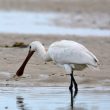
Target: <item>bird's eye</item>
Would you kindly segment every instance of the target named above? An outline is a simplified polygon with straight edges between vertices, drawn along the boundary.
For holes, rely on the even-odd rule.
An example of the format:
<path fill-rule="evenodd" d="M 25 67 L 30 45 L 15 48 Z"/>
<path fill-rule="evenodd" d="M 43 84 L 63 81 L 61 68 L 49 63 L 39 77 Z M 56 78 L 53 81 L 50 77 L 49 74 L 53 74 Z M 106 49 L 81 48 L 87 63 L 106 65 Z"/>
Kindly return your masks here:
<path fill-rule="evenodd" d="M 31 50 L 31 46 L 29 46 L 30 51 Z"/>

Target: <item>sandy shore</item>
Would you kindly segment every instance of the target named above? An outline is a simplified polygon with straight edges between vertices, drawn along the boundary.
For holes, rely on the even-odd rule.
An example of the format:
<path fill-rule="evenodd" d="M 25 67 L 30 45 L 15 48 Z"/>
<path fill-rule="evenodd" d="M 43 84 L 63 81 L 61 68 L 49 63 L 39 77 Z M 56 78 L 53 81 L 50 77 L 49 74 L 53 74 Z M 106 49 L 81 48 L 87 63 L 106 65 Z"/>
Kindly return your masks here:
<path fill-rule="evenodd" d="M 96 55 L 100 62 L 100 71 L 92 71 L 89 69 L 87 69 L 82 72 L 74 72 L 76 80 L 80 86 L 86 85 L 86 87 L 105 86 L 110 86 L 110 57 L 110 38 L 84 37 L 84 38 L 72 36 L 66 36 L 58 37 L 51 35 L 53 36 L 46 36 L 36 35 L 37 36 L 30 35 L 25 35 L 5 34 L 0 34 L 0 86 L 67 86 L 69 85 L 69 81 L 68 76 L 65 75 L 65 73 L 64 69 L 60 68 L 56 65 L 51 62 L 46 64 L 35 54 L 31 59 L 28 64 L 25 70 L 24 77 L 23 79 L 23 77 L 17 81 L 13 80 L 6 81 L 9 78 L 13 76 L 22 63 L 28 52 L 28 48 L 20 48 L 10 47 L 16 42 L 25 42 L 23 43 L 28 44 L 34 40 L 38 40 L 42 42 L 46 47 L 47 48 L 52 42 L 63 39 L 67 39 L 74 40 L 84 45 Z M 33 11 L 58 12 L 73 13 L 71 17 L 71 19 L 76 20 L 73 25 L 76 27 L 91 27 L 96 28 L 94 27 L 103 28 L 109 28 L 110 26 L 110 19 L 109 21 L 110 15 L 110 1 L 108 0 L 85 0 L 85 2 L 81 0 L 70 0 L 69 2 L 66 0 L 58 0 L 60 1 L 54 0 L 45 0 L 47 1 L 40 0 L 42 1 L 36 0 L 18 0 L 20 1 L 14 0 L 0 0 L 0 10 L 12 10 L 29 11 Z M 55 23 L 59 23 L 58 21 Z"/>
<path fill-rule="evenodd" d="M 91 0 L 93 1 L 89 0 L 68 0 L 70 1 L 66 0 L 18 0 L 20 1 L 16 0 L 0 0 L 0 9 L 11 10 L 20 10 L 24 11 L 22 10 L 33 11 L 50 11 L 65 12 L 72 12 L 76 11 L 83 12 L 83 11 L 86 12 L 94 12 L 92 11 L 97 12 L 110 13 L 110 1 L 108 0 Z"/>
<path fill-rule="evenodd" d="M 44 36 L 32 36 L 31 34 L 31 37 L 24 35 L 13 35 L 9 34 L 11 35 L 0 35 L 0 65 L 1 63 L 0 70 L 0 86 L 68 86 L 69 84 L 69 76 L 66 76 L 63 68 L 60 68 L 56 65 L 51 62 L 46 64 L 44 64 L 44 63 L 37 54 L 34 54 L 30 61 L 29 62 L 25 70 L 24 77 L 21 78 L 17 81 L 13 80 L 7 81 L 7 79 L 11 77 L 15 74 L 17 70 L 20 66 L 25 58 L 28 52 L 28 48 L 24 48 L 10 47 L 6 48 L 5 46 L 11 46 L 16 42 L 25 42 L 23 43 L 28 44 L 31 42 L 35 40 L 38 40 L 42 42 L 45 46 L 47 49 L 52 42 L 63 39 L 68 39 L 73 40 L 83 44 L 84 45 L 96 55 L 100 62 L 100 71 L 96 71 L 88 69 L 86 69 L 83 71 L 82 72 L 78 71 L 74 72 L 76 80 L 80 86 L 86 85 L 87 87 L 102 86 L 110 86 L 110 76 L 109 72 L 110 58 L 109 60 L 110 52 L 110 38 L 85 38 L 75 37 L 69 36 L 71 37 L 67 38 L 67 36 L 58 38 L 58 37 Z"/>

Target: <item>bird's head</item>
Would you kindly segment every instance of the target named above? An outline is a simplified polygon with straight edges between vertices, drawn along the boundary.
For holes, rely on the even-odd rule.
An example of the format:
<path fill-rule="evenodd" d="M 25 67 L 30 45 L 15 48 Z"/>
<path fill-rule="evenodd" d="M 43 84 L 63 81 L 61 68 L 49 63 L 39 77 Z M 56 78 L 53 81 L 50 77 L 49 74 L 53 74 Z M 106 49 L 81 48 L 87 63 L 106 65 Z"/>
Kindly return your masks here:
<path fill-rule="evenodd" d="M 45 51 L 43 46 L 39 41 L 35 41 L 29 44 L 29 50 L 28 54 L 23 63 L 20 67 L 16 73 L 16 76 L 22 76 L 26 65 L 31 57 L 34 53 L 35 52 L 39 53 L 41 51 Z"/>
<path fill-rule="evenodd" d="M 38 49 L 41 44 L 39 41 L 35 41 L 29 44 L 29 50 L 28 54 L 23 63 L 20 67 L 16 73 L 17 76 L 19 76 L 23 75 L 24 70 L 26 65 L 31 57 L 34 53 L 36 50 L 37 52 L 37 47 Z"/>
<path fill-rule="evenodd" d="M 33 50 L 33 52 L 37 51 L 37 49 L 42 45 L 39 41 L 35 41 L 29 44 L 29 51 L 32 52 Z"/>

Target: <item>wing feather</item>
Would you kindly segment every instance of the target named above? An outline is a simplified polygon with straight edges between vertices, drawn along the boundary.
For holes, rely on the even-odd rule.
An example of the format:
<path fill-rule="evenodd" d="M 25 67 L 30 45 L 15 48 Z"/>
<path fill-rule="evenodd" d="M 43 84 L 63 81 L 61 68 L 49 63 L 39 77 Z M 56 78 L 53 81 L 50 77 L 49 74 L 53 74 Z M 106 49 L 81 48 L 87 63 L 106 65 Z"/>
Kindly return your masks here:
<path fill-rule="evenodd" d="M 48 50 L 48 52 L 51 58 L 56 62 L 62 64 L 89 64 L 95 66 L 96 64 L 97 59 L 93 53 L 92 53 L 86 48 L 82 45 L 78 43 L 73 41 L 63 40 L 61 41 L 56 42 L 52 44 L 51 44 Z"/>

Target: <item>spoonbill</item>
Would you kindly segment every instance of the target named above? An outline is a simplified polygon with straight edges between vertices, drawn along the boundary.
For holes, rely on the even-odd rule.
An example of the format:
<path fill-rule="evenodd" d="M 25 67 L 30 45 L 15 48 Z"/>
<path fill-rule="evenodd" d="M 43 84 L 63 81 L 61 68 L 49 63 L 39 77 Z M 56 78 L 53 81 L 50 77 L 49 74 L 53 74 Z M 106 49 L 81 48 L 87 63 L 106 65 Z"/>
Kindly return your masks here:
<path fill-rule="evenodd" d="M 27 56 L 23 63 L 16 73 L 16 77 L 17 75 L 18 77 L 22 75 L 23 75 L 24 69 L 27 63 L 35 51 L 36 52 L 42 57 L 42 58 L 45 62 L 52 61 L 53 61 L 57 64 L 61 66 L 66 70 L 66 74 L 69 74 L 71 78 L 69 89 L 71 91 L 72 91 L 73 85 L 74 82 L 75 94 L 76 95 L 78 91 L 78 86 L 76 82 L 73 74 L 74 70 L 78 70 L 80 71 L 86 68 L 87 67 L 91 66 L 95 68 L 96 67 L 98 66 L 98 62 L 99 62 L 95 55 L 91 52 L 85 47 L 81 44 L 74 41 L 66 40 L 60 40 L 62 41 L 57 41 L 53 43 L 49 46 L 48 50 L 47 52 L 41 42 L 37 41 L 35 41 L 31 43 L 30 43 L 29 47 L 29 51 Z"/>

